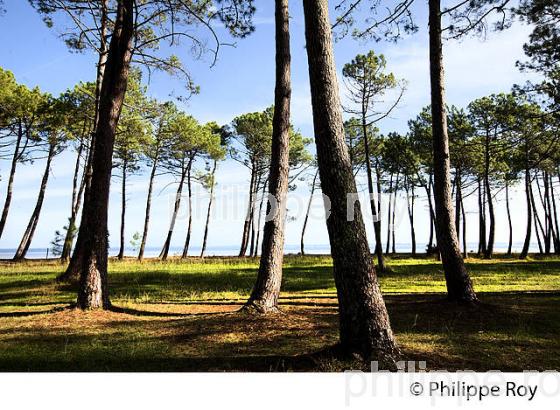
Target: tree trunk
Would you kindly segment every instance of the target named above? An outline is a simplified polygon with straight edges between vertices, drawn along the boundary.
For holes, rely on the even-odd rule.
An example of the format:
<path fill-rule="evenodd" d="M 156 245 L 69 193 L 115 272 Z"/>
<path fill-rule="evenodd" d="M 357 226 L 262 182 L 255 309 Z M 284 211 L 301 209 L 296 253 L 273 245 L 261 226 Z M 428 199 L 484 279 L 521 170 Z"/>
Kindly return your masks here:
<path fill-rule="evenodd" d="M 261 194 L 261 198 L 259 206 L 257 222 L 257 230 L 256 243 L 254 253 L 252 256 L 254 257 L 258 256 L 258 251 L 260 242 L 261 224 L 261 220 L 263 207 L 266 193 L 266 188 L 267 184 L 266 181 L 263 185 Z"/>
<path fill-rule="evenodd" d="M 477 254 L 480 256 L 486 254 L 486 218 L 485 197 L 486 199 L 485 188 L 483 188 L 479 177 L 478 181 L 478 195 L 479 217 L 479 241 L 478 250 Z"/>
<path fill-rule="evenodd" d="M 312 182 L 311 190 L 309 199 L 306 212 L 302 229 L 300 247 L 300 251 L 301 255 L 305 255 L 304 246 L 304 238 L 308 221 L 311 208 L 312 201 L 316 186 L 316 181 L 319 171 L 319 169 L 317 169 Z"/>
<path fill-rule="evenodd" d="M 428 245 L 427 246 L 427 250 L 431 250 L 434 245 L 434 234 L 435 218 L 435 214 L 432 202 L 432 180 L 433 176 L 430 173 L 428 183 L 425 187 L 429 208 L 429 221 L 430 225 Z"/>
<path fill-rule="evenodd" d="M 187 178 L 188 200 L 188 209 L 189 215 L 188 219 L 187 234 L 184 247 L 182 255 L 182 259 L 186 259 L 188 255 L 188 250 L 189 250 L 192 231 L 192 193 L 191 166 L 194 159 L 194 155 L 190 160 L 189 166 L 187 172 Z"/>
<path fill-rule="evenodd" d="M 369 202 L 372 215 L 375 238 L 376 242 L 375 249 L 378 264 L 377 267 L 380 271 L 385 271 L 386 269 L 382 248 L 380 245 L 381 241 L 381 233 L 379 221 L 380 219 L 380 210 L 378 213 L 374 197 L 374 191 L 370 152 L 367 126 L 366 113 L 365 107 L 362 107 L 362 130 L 364 137 L 364 150 L 366 165 L 366 171 L 368 184 Z"/>
<path fill-rule="evenodd" d="M 121 215 L 120 238 L 120 249 L 118 255 L 118 259 L 121 260 L 124 258 L 125 238 L 125 226 L 126 204 L 126 175 L 127 162 L 124 160 L 122 174 L 121 199 Z"/>
<path fill-rule="evenodd" d="M 89 150 L 85 168 L 85 184 L 83 196 L 83 209 L 85 209 L 90 197 L 91 182 L 93 171 L 93 160 L 97 130 L 99 122 L 102 85 L 104 79 L 109 52 L 109 47 L 107 41 L 107 34 L 109 23 L 108 14 L 109 0 L 101 0 L 100 39 L 100 45 L 98 58 L 96 82 L 95 105 L 95 109 L 93 125 L 93 130 L 89 144 Z M 60 281 L 75 282 L 79 280 L 79 274 L 86 255 L 90 250 L 83 247 L 82 245 L 88 241 L 80 240 L 81 228 L 77 234 L 76 244 L 69 264 L 65 272 L 56 279 Z M 82 211 L 82 220 L 80 224 L 80 229 L 84 219 Z"/>
<path fill-rule="evenodd" d="M 532 222 L 533 214 L 532 210 L 531 191 L 531 180 L 530 171 L 528 165 L 526 165 L 525 176 L 525 186 L 527 213 L 527 218 L 526 233 L 523 247 L 519 258 L 523 259 L 527 258 L 529 250 L 531 238 L 532 228 Z"/>
<path fill-rule="evenodd" d="M 392 198 L 393 192 L 392 194 L 393 180 L 393 174 L 391 174 L 390 179 L 388 191 L 389 193 L 388 205 L 387 220 L 387 230 L 386 245 L 385 254 L 389 253 L 390 246 L 391 230 L 391 226 L 392 204 Z"/>
<path fill-rule="evenodd" d="M 149 226 L 151 207 L 151 201 L 155 176 L 157 169 L 159 159 L 157 155 L 154 158 L 151 171 L 150 173 L 148 189 L 145 211 L 144 227 L 138 256 L 138 260 L 142 261 L 144 257 L 145 247 L 146 245 Z"/>
<path fill-rule="evenodd" d="M 368 359 L 372 359 L 392 361 L 397 351 L 386 308 L 379 287 L 374 265 L 370 253 L 359 201 L 353 203 L 354 218 L 347 218 L 347 198 L 349 194 L 355 196 L 357 191 L 347 148 L 344 141 L 344 132 L 332 42 L 327 0 L 304 0 L 305 31 L 311 89 L 314 127 L 318 162 L 322 191 L 331 201 L 331 210 L 327 223 L 333 261 L 333 269 L 339 304 L 340 344 L 344 351 L 357 353 Z"/>
<path fill-rule="evenodd" d="M 488 240 L 484 254 L 484 258 L 488 259 L 492 258 L 493 252 L 495 233 L 495 218 L 494 207 L 491 188 L 489 176 L 490 168 L 490 155 L 489 138 L 488 134 L 486 137 L 485 152 L 485 158 L 484 183 L 485 191 L 488 207 L 488 212 L 490 221 L 489 228 L 489 233 Z"/>
<path fill-rule="evenodd" d="M 255 251 L 256 225 L 256 220 L 255 216 L 256 212 L 256 204 L 258 199 L 257 197 L 261 182 L 262 176 L 260 172 L 255 185 L 253 196 L 253 200 L 250 213 L 250 241 L 249 256 L 253 258 Z"/>
<path fill-rule="evenodd" d="M 271 158 L 269 178 L 269 201 L 267 205 L 266 219 L 263 232 L 262 253 L 256 282 L 246 306 L 261 313 L 270 313 L 278 310 L 278 299 L 281 286 L 284 249 L 284 237 L 287 200 L 289 167 L 290 115 L 291 86 L 290 73 L 290 44 L 288 0 L 275 0 L 276 39 L 276 79 Z"/>
<path fill-rule="evenodd" d="M 13 185 L 17 164 L 20 159 L 21 154 L 20 149 L 21 143 L 24 135 L 21 122 L 20 120 L 18 128 L 18 134 L 16 140 L 14 151 L 12 158 L 10 172 L 8 181 L 7 188 L 6 196 L 0 221 L 0 239 L 2 235 L 6 224 L 13 194 Z"/>
<path fill-rule="evenodd" d="M 550 187 L 550 194 L 552 203 L 552 207 L 554 219 L 555 233 L 556 231 L 554 246 L 556 255 L 560 253 L 560 234 L 558 218 L 557 208 L 555 195 L 553 185 L 553 179 L 551 175 L 549 179 Z"/>
<path fill-rule="evenodd" d="M 24 259 L 32 241 L 41 211 L 50 173 L 50 169 L 56 146 L 55 144 L 50 144 L 46 165 L 35 207 L 21 241 L 14 257 L 14 261 L 19 261 Z"/>
<path fill-rule="evenodd" d="M 112 35 L 101 90 L 99 108 L 99 117 L 94 139 L 95 140 L 90 194 L 85 204 L 79 233 L 85 254 L 81 261 L 80 278 L 80 288 L 78 294 L 78 306 L 83 309 L 109 308 L 110 304 L 107 283 L 108 241 L 107 216 L 113 152 L 115 134 L 127 88 L 130 61 L 132 57 L 132 41 L 134 34 L 134 0 L 123 0 L 118 2 L 115 26 Z"/>
<path fill-rule="evenodd" d="M 443 55 L 442 51 L 440 0 L 429 0 L 430 67 L 431 87 L 431 98 L 434 159 L 434 195 L 436 211 L 436 235 L 445 275 L 449 300 L 468 303 L 475 302 L 477 298 L 459 248 L 457 236 L 455 229 L 453 207 L 451 197 L 449 146 L 447 131 L 447 118 L 445 106 L 444 85 Z"/>
<path fill-rule="evenodd" d="M 254 185 L 256 181 L 256 165 L 253 160 L 251 171 L 251 177 L 249 191 L 249 201 L 247 211 L 246 218 L 244 222 L 243 229 L 241 245 L 240 251 L 238 256 L 241 257 L 245 256 L 247 250 L 249 239 L 250 228 L 251 220 L 251 210 L 253 206 L 253 202 L 254 200 L 253 196 L 254 190 Z"/>
<path fill-rule="evenodd" d="M 512 251 L 513 235 L 513 231 L 511 214 L 510 210 L 509 191 L 509 185 L 507 181 L 506 181 L 505 185 L 506 203 L 506 207 L 508 222 L 509 232 L 508 243 L 508 247 L 506 255 L 511 257 Z"/>
<path fill-rule="evenodd" d="M 215 180 L 215 175 L 217 167 L 217 162 L 218 161 L 214 160 L 211 176 L 210 194 L 207 212 L 203 239 L 201 252 L 200 257 L 204 259 L 209 229 L 209 225 L 214 196 Z"/>
<path fill-rule="evenodd" d="M 455 191 L 455 227 L 458 237 L 460 237 L 461 215 L 462 192 L 461 181 L 462 176 L 460 168 L 455 168 L 455 177 L 454 181 Z"/>
<path fill-rule="evenodd" d="M 78 149 L 74 172 L 72 188 L 72 193 L 71 214 L 68 223 L 68 227 L 62 249 L 60 258 L 63 263 L 67 262 L 70 256 L 75 233 L 76 220 L 81 204 L 81 200 L 85 183 L 85 168 L 84 170 L 84 174 L 80 180 L 79 187 L 78 185 L 80 165 L 84 146 L 83 140 L 82 140 Z"/>
<path fill-rule="evenodd" d="M 185 178 L 186 180 L 187 169 L 190 168 L 190 163 L 186 167 L 182 169 L 178 188 L 176 193 L 173 212 L 167 236 L 161 251 L 158 257 L 163 260 L 167 260 L 174 228 L 176 221 L 178 212 L 180 208 L 181 199 Z"/>
<path fill-rule="evenodd" d="M 396 254 L 396 245 L 395 241 L 396 229 L 395 221 L 396 211 L 396 204 L 398 191 L 399 177 L 399 173 L 397 173 L 395 186 L 395 190 L 393 200 L 392 218 L 391 223 L 392 229 L 391 233 L 392 245 L 392 255 Z"/>
<path fill-rule="evenodd" d="M 414 205 L 415 201 L 414 186 L 412 183 L 409 188 L 409 182 L 408 181 L 406 187 L 407 199 L 407 205 L 409 217 L 411 234 L 411 246 L 412 256 L 416 256 L 416 237 L 414 225 Z M 409 189 L 411 190 L 411 195 L 409 195 Z"/>
<path fill-rule="evenodd" d="M 463 258 L 468 258 L 467 240 L 466 227 L 467 227 L 466 216 L 463 199 L 461 199 L 461 203 L 460 203 L 462 215 L 462 225 L 463 245 Z"/>
<path fill-rule="evenodd" d="M 541 241 L 540 233 L 542 233 L 544 239 L 544 230 L 537 210 L 536 203 L 534 196 L 533 190 L 531 189 L 530 193 L 533 213 L 533 217 L 535 222 L 535 231 L 539 248 L 539 252 L 544 255 L 544 250 L 543 245 Z"/>

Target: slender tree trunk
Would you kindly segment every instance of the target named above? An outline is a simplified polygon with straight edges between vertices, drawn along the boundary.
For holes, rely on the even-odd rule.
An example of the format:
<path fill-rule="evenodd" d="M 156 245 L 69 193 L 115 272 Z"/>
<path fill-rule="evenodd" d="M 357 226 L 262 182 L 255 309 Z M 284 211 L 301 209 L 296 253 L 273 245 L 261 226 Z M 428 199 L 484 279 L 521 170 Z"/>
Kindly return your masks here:
<path fill-rule="evenodd" d="M 489 222 L 489 234 L 486 249 L 484 253 L 484 258 L 488 259 L 492 258 L 493 254 L 494 241 L 495 235 L 495 218 L 494 207 L 491 188 L 489 176 L 490 168 L 490 157 L 489 136 L 486 137 L 485 156 L 485 161 L 484 184 L 487 202 L 488 206 Z"/>
<path fill-rule="evenodd" d="M 18 248 L 13 259 L 19 261 L 24 259 L 32 241 L 39 219 L 50 173 L 50 169 L 56 146 L 55 144 L 50 144 L 45 170 L 43 174 L 42 180 L 36 204 Z"/>
<path fill-rule="evenodd" d="M 327 224 L 333 260 L 333 266 L 339 304 L 340 344 L 344 351 L 361 354 L 365 358 L 392 361 L 397 351 L 386 308 L 380 291 L 374 266 L 370 253 L 359 201 L 353 203 L 354 218 L 347 218 L 347 197 L 357 192 L 347 148 L 345 144 L 341 109 L 331 35 L 331 25 L 328 15 L 328 0 L 304 0 L 305 30 L 312 100 L 314 127 L 318 161 L 322 191 L 331 201 L 331 211 Z"/>
<path fill-rule="evenodd" d="M 509 192 L 509 185 L 507 181 L 506 181 L 505 185 L 506 203 L 506 207 L 508 222 L 509 231 L 508 244 L 508 249 L 506 254 L 511 257 L 512 251 L 513 235 L 513 231 L 511 213 L 510 209 Z"/>
<path fill-rule="evenodd" d="M 83 177 L 80 180 L 79 175 L 82 153 L 83 155 L 84 143 L 82 139 L 78 149 L 73 178 L 72 193 L 71 214 L 68 223 L 68 229 L 67 229 L 60 258 L 63 263 L 67 262 L 70 256 L 74 238 L 77 215 L 80 207 L 85 181 L 85 168 Z"/>
<path fill-rule="evenodd" d="M 391 228 L 392 203 L 392 199 L 393 191 L 392 193 L 393 185 L 393 174 L 391 174 L 390 179 L 388 192 L 389 192 L 388 208 L 387 217 L 387 230 L 386 245 L 385 254 L 388 254 L 390 249 Z"/>
<path fill-rule="evenodd" d="M 553 179 L 551 175 L 549 179 L 550 187 L 550 195 L 552 203 L 552 207 L 554 219 L 555 233 L 556 233 L 555 238 L 554 246 L 556 254 L 560 253 L 560 234 L 558 218 L 557 208 L 555 195 L 553 185 Z"/>
<path fill-rule="evenodd" d="M 381 271 L 385 271 L 386 269 L 382 248 L 380 245 L 381 239 L 381 233 L 379 221 L 380 219 L 380 211 L 378 212 L 375 201 L 371 161 L 371 155 L 370 151 L 366 115 L 366 111 L 365 107 L 362 107 L 362 130 L 364 137 L 364 151 L 366 166 L 366 170 L 368 186 L 369 199 L 370 207 L 372 215 L 374 232 L 376 241 L 375 251 L 377 259 L 377 268 Z"/>
<path fill-rule="evenodd" d="M 249 191 L 249 201 L 247 211 L 246 218 L 244 222 L 241 245 L 240 251 L 238 256 L 241 257 L 245 256 L 247 250 L 249 239 L 250 228 L 251 222 L 251 212 L 253 205 L 254 198 L 253 197 L 254 189 L 254 185 L 256 181 L 256 165 L 253 160 L 251 171 L 251 177 Z"/>
<path fill-rule="evenodd" d="M 3 208 L 2 215 L 0 219 L 0 239 L 2 235 L 6 224 L 13 194 L 13 186 L 14 180 L 17 164 L 20 159 L 21 154 L 20 151 L 21 143 L 24 135 L 21 122 L 20 120 L 18 127 L 18 134 L 16 140 L 14 151 L 12 158 L 10 172 L 7 187 L 6 196 Z"/>
<path fill-rule="evenodd" d="M 128 81 L 129 68 L 132 55 L 132 41 L 134 34 L 134 0 L 123 0 L 118 3 L 114 29 L 112 35 L 100 94 L 99 115 L 94 141 L 93 169 L 89 197 L 85 204 L 79 233 L 85 250 L 80 269 L 80 288 L 78 294 L 78 306 L 83 309 L 110 308 L 110 303 L 107 283 L 108 239 L 107 218 L 114 140 Z"/>
<path fill-rule="evenodd" d="M 539 252 L 544 255 L 544 250 L 543 245 L 541 241 L 541 238 L 540 233 L 542 233 L 544 239 L 545 234 L 544 231 L 538 212 L 536 205 L 536 202 L 534 196 L 534 195 L 532 188 L 530 192 L 531 196 L 531 200 L 533 212 L 533 216 L 535 223 L 535 231 L 539 248 Z"/>
<path fill-rule="evenodd" d="M 178 188 L 176 193 L 173 212 L 167 236 L 161 251 L 158 257 L 163 260 L 167 260 L 174 228 L 180 207 L 182 192 L 187 173 L 188 168 L 190 168 L 190 161 L 186 168 L 182 169 Z"/>
<path fill-rule="evenodd" d="M 149 179 L 148 190 L 146 202 L 144 224 L 143 232 L 139 251 L 138 258 L 139 262 L 143 260 L 145 251 L 149 226 L 151 207 L 151 202 L 153 190 L 153 186 L 158 165 L 159 157 L 156 155 L 153 161 Z"/>
<path fill-rule="evenodd" d="M 485 199 L 486 195 L 479 177 L 478 182 L 478 195 L 479 217 L 479 241 L 478 250 L 477 254 L 480 256 L 486 253 L 486 220 Z"/>
<path fill-rule="evenodd" d="M 300 251 L 301 255 L 305 255 L 304 246 L 304 238 L 308 222 L 310 212 L 314 193 L 315 191 L 316 185 L 316 181 L 319 171 L 319 169 L 317 169 L 312 182 L 311 190 L 306 212 L 302 229 L 300 247 Z"/>
<path fill-rule="evenodd" d="M 455 191 L 455 227 L 458 237 L 460 237 L 461 215 L 462 189 L 461 184 L 461 172 L 460 168 L 455 168 L 455 177 L 454 181 Z"/>
<path fill-rule="evenodd" d="M 463 256 L 465 259 L 468 258 L 467 241 L 466 226 L 467 228 L 466 215 L 463 199 L 461 199 L 461 203 L 460 203 L 462 215 L 462 221 L 463 249 Z"/>
<path fill-rule="evenodd" d="M 475 302 L 477 298 L 459 248 L 457 236 L 455 229 L 453 207 L 451 197 L 449 146 L 447 131 L 447 118 L 445 106 L 444 85 L 443 55 L 442 51 L 440 0 L 429 0 L 430 67 L 431 87 L 431 98 L 434 159 L 434 193 L 436 212 L 436 231 L 438 247 L 440 252 L 445 275 L 449 300 L 460 302 Z"/>
<path fill-rule="evenodd" d="M 121 215 L 120 238 L 120 249 L 118 255 L 118 259 L 121 260 L 124 258 L 125 238 L 125 226 L 126 204 L 126 180 L 127 172 L 126 174 L 127 162 L 124 160 L 122 174 L 121 197 Z"/>
<path fill-rule="evenodd" d="M 276 39 L 276 72 L 275 105 L 273 121 L 272 150 L 269 178 L 269 195 L 270 199 L 267 205 L 267 215 L 264 227 L 261 259 L 256 282 L 246 306 L 262 313 L 274 312 L 278 310 L 278 300 L 281 286 L 284 249 L 284 237 L 289 169 L 290 106 L 291 94 L 290 63 L 291 58 L 290 49 L 289 19 L 288 0 L 275 0 Z"/>
<path fill-rule="evenodd" d="M 430 174 L 428 183 L 425 187 L 429 208 L 429 222 L 430 226 L 429 231 L 429 237 L 427 249 L 430 253 L 434 246 L 434 235 L 435 217 L 435 213 L 432 202 L 432 174 Z"/>
<path fill-rule="evenodd" d="M 187 172 L 187 178 L 188 200 L 188 210 L 189 214 L 188 221 L 187 234 L 185 243 L 182 255 L 182 259 L 186 259 L 188 255 L 188 250 L 189 250 L 192 231 L 192 209 L 193 211 L 192 202 L 192 188 L 191 169 L 191 165 L 194 159 L 194 157 L 190 159 L 189 166 Z"/>
<path fill-rule="evenodd" d="M 415 200 L 414 191 L 414 185 L 410 184 L 410 189 L 407 182 L 406 194 L 407 192 L 407 204 L 410 224 L 411 238 L 411 245 L 412 255 L 415 256 L 416 254 L 416 238 L 414 224 L 414 204 Z M 409 189 L 411 190 L 411 195 L 409 195 Z"/>
<path fill-rule="evenodd" d="M 203 239 L 201 252 L 200 257 L 204 259 L 206 248 L 209 229 L 209 225 L 214 196 L 215 180 L 215 175 L 217 167 L 217 162 L 218 161 L 214 160 L 211 176 L 210 194 L 207 212 L 205 226 Z"/>
<path fill-rule="evenodd" d="M 266 181 L 263 185 L 261 194 L 261 198 L 258 211 L 257 226 L 257 230 L 256 243 L 253 256 L 254 257 L 258 256 L 258 251 L 260 242 L 261 224 L 261 220 L 264 202 L 266 194 L 266 188 L 267 184 Z"/>
<path fill-rule="evenodd" d="M 102 86 L 108 61 L 109 49 L 107 32 L 109 24 L 108 14 L 109 0 L 101 0 L 100 4 L 101 10 L 100 27 L 100 43 L 97 68 L 95 102 L 95 109 L 93 125 L 93 131 L 90 139 L 88 156 L 84 172 L 85 174 L 85 184 L 83 196 L 84 211 L 90 199 L 91 182 L 93 173 L 93 163 L 94 151 L 96 144 L 95 140 L 99 123 Z M 90 250 L 82 246 L 88 241 L 79 239 L 81 228 L 77 234 L 76 244 L 69 264 L 65 272 L 57 278 L 59 281 L 74 282 L 78 281 L 84 260 Z M 84 220 L 82 211 L 82 220 L 80 223 L 80 228 Z"/>
<path fill-rule="evenodd" d="M 525 186 L 527 213 L 527 218 L 526 233 L 523 247 L 519 257 L 521 259 L 527 258 L 529 250 L 531 238 L 532 228 L 532 222 L 533 216 L 531 196 L 532 196 L 531 191 L 531 181 L 530 170 L 527 164 L 525 172 Z"/>
<path fill-rule="evenodd" d="M 396 211 L 396 204 L 398 191 L 399 177 L 399 173 L 397 173 L 395 186 L 395 190 L 393 200 L 392 218 L 391 222 L 392 228 L 391 234 L 392 244 L 392 255 L 396 254 L 396 245 L 395 241 L 396 229 L 395 221 Z"/>
<path fill-rule="evenodd" d="M 255 249 L 256 225 L 256 206 L 258 198 L 257 197 L 261 182 L 262 176 L 260 172 L 255 185 L 253 196 L 253 200 L 250 213 L 250 240 L 249 257 L 253 257 L 255 253 Z"/>

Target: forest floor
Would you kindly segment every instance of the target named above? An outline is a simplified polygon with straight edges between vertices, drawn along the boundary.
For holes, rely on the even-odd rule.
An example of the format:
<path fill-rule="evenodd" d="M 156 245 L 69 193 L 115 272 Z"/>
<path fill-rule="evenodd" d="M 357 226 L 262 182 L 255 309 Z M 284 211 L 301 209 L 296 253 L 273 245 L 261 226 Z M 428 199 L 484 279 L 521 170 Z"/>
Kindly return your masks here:
<path fill-rule="evenodd" d="M 357 366 L 355 362 L 336 359 L 324 352 L 337 341 L 337 305 L 330 256 L 286 256 L 281 301 L 282 314 L 258 317 L 237 312 L 248 295 L 254 282 L 258 260 L 246 258 L 216 258 L 162 261 L 148 260 L 141 263 L 131 260 L 110 262 L 110 292 L 114 310 L 83 312 L 71 307 L 77 293 L 74 286 L 56 283 L 55 278 L 65 267 L 55 261 L 0 262 L 0 371 L 336 371 Z M 404 360 L 426 361 L 428 369 L 469 370 L 560 370 L 560 257 L 535 257 L 527 261 L 501 257 L 491 260 L 469 259 L 467 263 L 482 305 L 474 309 L 449 304 L 445 299 L 445 285 L 440 263 L 430 258 L 413 258 L 404 256 L 390 258 L 391 272 L 380 274 L 380 283 Z"/>

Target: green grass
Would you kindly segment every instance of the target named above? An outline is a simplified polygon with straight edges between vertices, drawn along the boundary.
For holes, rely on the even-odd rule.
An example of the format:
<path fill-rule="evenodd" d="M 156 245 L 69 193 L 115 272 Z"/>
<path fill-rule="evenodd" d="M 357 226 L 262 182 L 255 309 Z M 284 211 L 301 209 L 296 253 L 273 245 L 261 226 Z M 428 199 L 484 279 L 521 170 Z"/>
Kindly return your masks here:
<path fill-rule="evenodd" d="M 131 260 L 110 263 L 110 283 L 111 299 L 117 310 L 109 312 L 81 312 L 65 308 L 75 300 L 76 289 L 69 285 L 57 284 L 54 279 L 65 268 L 56 262 L 32 261 L 16 264 L 0 261 L 0 370 L 338 370 L 351 365 L 323 359 L 312 354 L 336 343 L 337 337 L 336 293 L 332 276 L 332 261 L 326 256 L 286 256 L 281 301 L 284 315 L 269 317 L 255 317 L 234 313 L 249 294 L 255 278 L 257 261 L 252 259 L 225 258 L 138 262 Z M 391 271 L 380 275 L 381 288 L 385 295 L 394 330 L 405 359 L 427 361 L 429 369 L 472 369 L 531 370 L 560 369 L 560 257 L 537 258 L 527 261 L 502 258 L 491 260 L 469 259 L 468 267 L 483 305 L 476 310 L 450 305 L 444 300 L 445 286 L 440 263 L 430 258 L 411 258 L 402 256 L 389 261 Z"/>

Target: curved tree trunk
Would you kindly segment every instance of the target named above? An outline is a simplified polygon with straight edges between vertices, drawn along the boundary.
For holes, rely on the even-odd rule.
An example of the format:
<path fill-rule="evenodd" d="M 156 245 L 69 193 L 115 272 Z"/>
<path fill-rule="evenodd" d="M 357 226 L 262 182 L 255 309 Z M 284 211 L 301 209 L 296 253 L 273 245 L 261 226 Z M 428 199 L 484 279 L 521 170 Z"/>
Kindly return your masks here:
<path fill-rule="evenodd" d="M 194 159 L 194 157 L 190 159 L 190 163 L 187 172 L 187 178 L 188 200 L 188 210 L 189 214 L 188 221 L 186 241 L 184 246 L 182 256 L 182 260 L 187 258 L 190 245 L 191 236 L 192 232 L 192 208 L 193 210 L 192 203 L 192 192 L 191 165 Z"/>
<path fill-rule="evenodd" d="M 429 0 L 430 67 L 431 91 L 431 97 L 434 161 L 434 193 L 436 213 L 436 229 L 437 241 L 444 269 L 449 300 L 460 302 L 473 302 L 477 300 L 472 284 L 459 248 L 457 234 L 455 230 L 453 207 L 451 197 L 449 146 L 447 131 L 447 118 L 445 106 L 444 87 L 443 53 L 442 54 L 440 0 Z"/>
<path fill-rule="evenodd" d="M 263 207 L 266 194 L 266 188 L 267 184 L 266 181 L 263 185 L 261 194 L 261 198 L 259 206 L 257 222 L 257 230 L 256 243 L 254 253 L 252 256 L 254 257 L 258 256 L 258 251 L 260 242 L 261 224 L 261 220 Z"/>
<path fill-rule="evenodd" d="M 468 258 L 467 241 L 467 237 L 466 230 L 467 226 L 466 215 L 463 199 L 461 199 L 461 203 L 460 203 L 462 215 L 462 225 L 463 245 L 463 256 L 465 259 Z"/>
<path fill-rule="evenodd" d="M 190 162 L 187 167 L 182 170 L 180 179 L 175 198 L 174 207 L 167 236 L 161 251 L 158 257 L 163 260 L 167 260 L 174 228 L 180 206 L 183 187 L 187 172 L 187 168 L 190 167 Z"/>
<path fill-rule="evenodd" d="M 391 361 L 397 353 L 396 345 L 392 332 L 386 308 L 380 291 L 374 266 L 370 253 L 360 206 L 358 201 L 353 204 L 354 218 L 347 218 L 347 195 L 356 195 L 356 187 L 347 148 L 345 144 L 341 108 L 333 51 L 330 21 L 328 15 L 328 0 L 304 0 L 305 31 L 311 89 L 314 127 L 318 162 L 322 191 L 330 199 L 331 208 L 327 223 L 333 261 L 333 268 L 339 304 L 340 346 L 344 351 L 357 353 L 368 359 L 386 360 Z"/>
<path fill-rule="evenodd" d="M 241 257 L 245 256 L 247 250 L 249 239 L 250 228 L 251 222 L 251 212 L 253 205 L 254 198 L 253 197 L 254 191 L 254 187 L 256 180 L 256 166 L 254 162 L 253 162 L 251 170 L 251 177 L 249 189 L 249 200 L 246 217 L 244 222 L 242 236 L 241 246 L 240 251 L 238 256 Z"/>
<path fill-rule="evenodd" d="M 489 226 L 489 232 L 488 241 L 486 245 L 486 249 L 484 253 L 484 258 L 488 259 L 492 258 L 493 254 L 494 241 L 495 235 L 495 217 L 494 206 L 490 182 L 489 176 L 490 168 L 490 157 L 489 136 L 486 137 L 485 156 L 485 162 L 484 181 L 483 181 L 485 189 L 487 204 L 488 204 Z"/>
<path fill-rule="evenodd" d="M 95 110 L 93 124 L 93 130 L 89 144 L 89 150 L 84 173 L 85 184 L 83 196 L 84 210 L 89 200 L 93 167 L 93 157 L 95 146 L 95 141 L 99 120 L 102 85 L 106 69 L 109 51 L 107 31 L 108 31 L 108 14 L 109 0 L 100 0 L 101 13 L 100 24 L 100 43 L 97 68 L 95 98 Z M 89 250 L 83 247 L 84 241 L 80 239 L 80 230 L 78 230 L 76 244 L 66 271 L 56 279 L 60 281 L 75 282 L 79 280 L 79 273 L 86 254 Z M 83 221 L 83 211 L 80 226 Z"/>
<path fill-rule="evenodd" d="M 127 86 L 130 62 L 132 57 L 132 41 L 134 34 L 134 0 L 123 0 L 118 2 L 115 26 L 112 34 L 99 102 L 99 117 L 96 129 L 90 192 L 84 207 L 79 237 L 85 251 L 81 261 L 80 278 L 80 286 L 78 294 L 78 306 L 83 309 L 110 308 L 110 303 L 107 283 L 108 241 L 107 216 L 108 211 L 109 191 L 112 167 L 112 158 L 115 135 Z"/>
<path fill-rule="evenodd" d="M 278 310 L 278 300 L 281 286 L 284 249 L 284 237 L 289 169 L 290 115 L 291 85 L 290 72 L 290 41 L 288 0 L 275 0 L 276 39 L 276 79 L 271 158 L 269 180 L 269 198 L 263 235 L 262 251 L 257 279 L 249 299 L 246 304 L 247 308 L 263 313 L 274 312 Z"/>
<path fill-rule="evenodd" d="M 509 191 L 509 185 L 507 181 L 506 180 L 505 187 L 506 203 L 506 207 L 508 222 L 509 231 L 508 242 L 508 247 L 506 255 L 511 256 L 512 252 L 513 233 L 512 222 L 511 214 L 510 210 Z"/>
<path fill-rule="evenodd" d="M 120 238 L 120 249 L 117 257 L 120 261 L 124 258 L 125 240 L 125 226 L 126 204 L 126 178 L 127 174 L 126 171 L 127 165 L 126 160 L 123 164 L 122 178 L 121 193 L 121 215 Z"/>
<path fill-rule="evenodd" d="M 84 174 L 80 180 L 79 175 L 79 173 L 84 144 L 82 140 L 78 149 L 74 172 L 72 188 L 72 193 L 71 214 L 69 219 L 68 226 L 62 249 L 60 258 L 63 263 L 68 261 L 70 256 L 75 233 L 75 230 L 77 215 L 81 206 L 81 200 L 84 188 L 85 180 L 85 169 Z M 78 185 L 79 178 L 80 181 Z"/>
<path fill-rule="evenodd" d="M 300 245 L 300 251 L 301 255 L 305 255 L 304 246 L 304 238 L 308 222 L 310 212 L 314 193 L 315 191 L 316 185 L 316 181 L 319 171 L 319 169 L 317 169 L 312 182 L 311 190 L 306 212 L 302 229 Z"/>
<path fill-rule="evenodd" d="M 148 188 L 145 211 L 145 215 L 143 232 L 138 256 L 138 260 L 142 261 L 144 257 L 145 247 L 146 245 L 149 226 L 151 207 L 151 201 L 153 190 L 153 186 L 157 169 L 159 157 L 155 156 L 150 174 Z"/>
<path fill-rule="evenodd" d="M 55 150 L 55 144 L 50 144 L 49 150 L 45 169 L 35 207 L 17 250 L 13 259 L 17 261 L 24 259 L 32 241 L 41 211 L 50 173 L 50 169 Z"/>
<path fill-rule="evenodd" d="M 531 180 L 530 171 L 527 164 L 525 172 L 525 188 L 527 212 L 527 218 L 526 233 L 523 247 L 519 257 L 520 259 L 524 259 L 528 256 L 531 238 L 532 228 L 532 222 L 533 216 L 531 196 Z"/>
<path fill-rule="evenodd" d="M 214 196 L 215 180 L 215 174 L 217 167 L 217 162 L 218 161 L 214 160 L 211 176 L 211 181 L 210 194 L 207 212 L 203 239 L 200 257 L 204 259 L 209 229 L 209 225 Z"/>
<path fill-rule="evenodd" d="M 2 235 L 6 224 L 13 194 L 13 186 L 14 180 L 17 164 L 20 159 L 21 154 L 20 149 L 21 143 L 24 136 L 22 126 L 20 121 L 18 128 L 18 134 L 16 140 L 14 151 L 12 158 L 10 172 L 7 187 L 6 196 L 0 221 L 0 239 Z"/>

